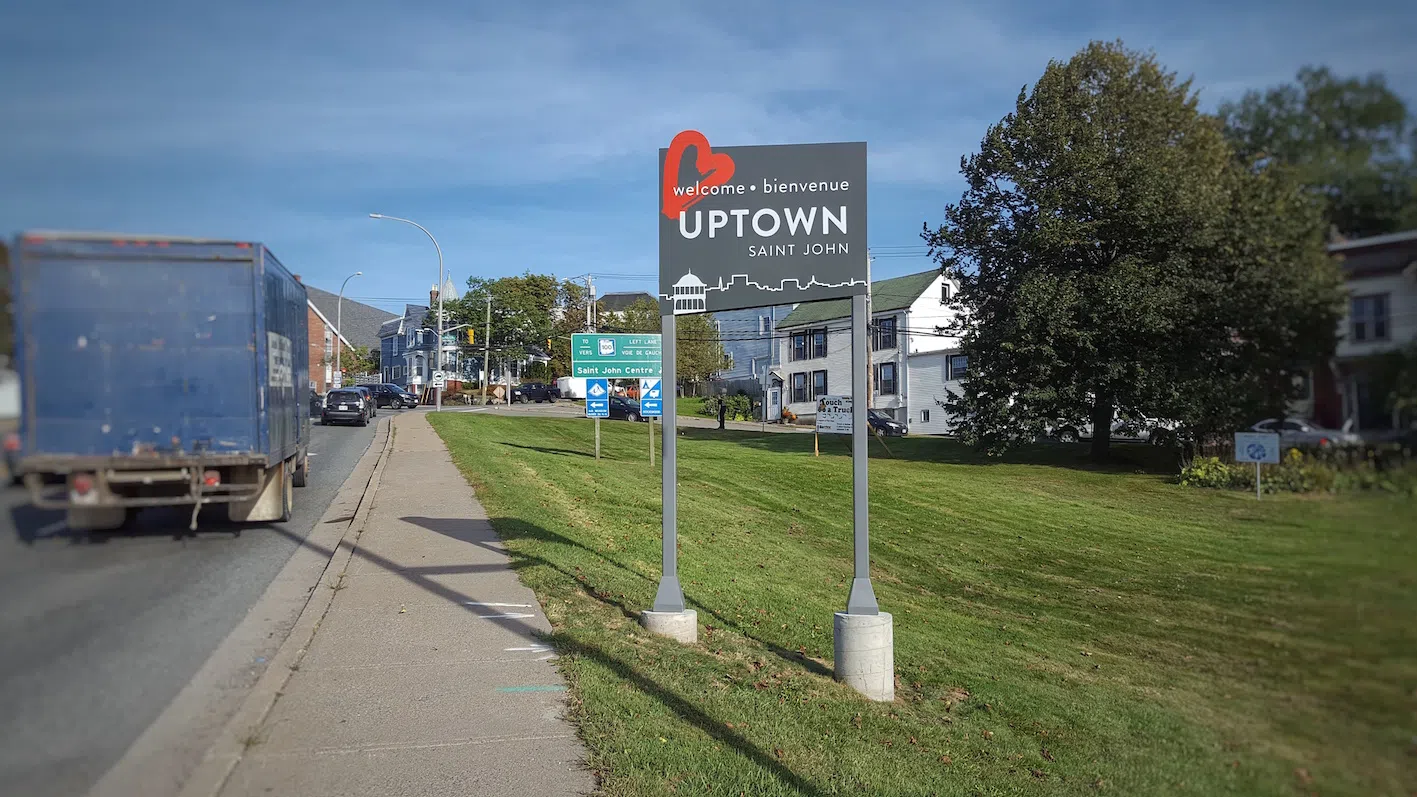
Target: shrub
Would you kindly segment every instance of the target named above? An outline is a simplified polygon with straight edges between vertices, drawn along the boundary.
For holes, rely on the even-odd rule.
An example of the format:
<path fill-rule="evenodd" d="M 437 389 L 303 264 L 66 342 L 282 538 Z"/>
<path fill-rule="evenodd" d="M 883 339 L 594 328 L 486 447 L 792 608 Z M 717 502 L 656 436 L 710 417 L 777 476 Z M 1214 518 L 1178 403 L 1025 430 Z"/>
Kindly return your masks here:
<path fill-rule="evenodd" d="M 1417 496 L 1417 463 L 1411 460 L 1409 451 L 1395 451 L 1352 449 L 1345 450 L 1317 449 L 1303 451 L 1291 447 L 1278 465 L 1261 465 L 1261 490 L 1266 493 L 1291 492 L 1322 492 L 1376 490 Z M 1252 464 L 1227 462 L 1217 457 L 1195 457 L 1181 471 L 1179 480 L 1182 485 L 1205 488 L 1254 490 L 1255 470 Z"/>

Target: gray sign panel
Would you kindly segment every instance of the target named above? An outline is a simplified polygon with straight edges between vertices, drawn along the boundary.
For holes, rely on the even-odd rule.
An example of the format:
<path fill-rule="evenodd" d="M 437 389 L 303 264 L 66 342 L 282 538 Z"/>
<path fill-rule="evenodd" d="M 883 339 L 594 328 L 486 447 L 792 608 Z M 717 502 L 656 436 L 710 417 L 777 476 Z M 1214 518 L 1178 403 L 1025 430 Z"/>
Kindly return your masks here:
<path fill-rule="evenodd" d="M 711 148 L 704 136 L 692 130 L 678 134 L 669 148 L 660 150 L 660 299 L 662 311 L 678 315 L 838 298 L 867 292 L 867 241 L 866 143 L 839 143 Z"/>

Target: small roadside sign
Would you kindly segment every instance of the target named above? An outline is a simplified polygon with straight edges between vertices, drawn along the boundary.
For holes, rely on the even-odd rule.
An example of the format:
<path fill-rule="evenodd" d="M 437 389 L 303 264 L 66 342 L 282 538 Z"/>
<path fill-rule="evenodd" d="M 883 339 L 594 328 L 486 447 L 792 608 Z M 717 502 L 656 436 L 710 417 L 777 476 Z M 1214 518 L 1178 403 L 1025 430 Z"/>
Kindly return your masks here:
<path fill-rule="evenodd" d="M 333 371 L 331 377 L 331 389 L 340 389 L 343 385 L 342 372 L 338 371 Z"/>
<path fill-rule="evenodd" d="M 851 434 L 853 430 L 853 404 L 851 396 L 822 396 L 817 399 L 816 429 L 817 433 L 834 434 Z"/>
<path fill-rule="evenodd" d="M 610 393 L 607 379 L 588 379 L 586 391 L 587 395 L 586 402 L 586 417 L 597 418 L 609 418 L 609 401 Z"/>
<path fill-rule="evenodd" d="M 640 403 L 641 415 L 645 417 L 662 417 L 663 411 L 663 401 L 661 383 L 661 379 L 640 379 Z"/>
<path fill-rule="evenodd" d="M 1235 458 L 1237 463 L 1253 462 L 1255 466 L 1255 488 L 1257 501 L 1262 496 L 1262 481 L 1261 464 L 1278 464 L 1280 460 L 1280 436 L 1276 433 L 1236 432 L 1235 437 Z"/>
<path fill-rule="evenodd" d="M 1276 464 L 1280 463 L 1280 436 L 1276 433 L 1236 432 L 1235 437 L 1235 460 L 1239 463 L 1255 463 Z"/>
<path fill-rule="evenodd" d="M 446 386 L 446 371 L 436 370 L 432 374 L 432 387 L 441 389 Z"/>

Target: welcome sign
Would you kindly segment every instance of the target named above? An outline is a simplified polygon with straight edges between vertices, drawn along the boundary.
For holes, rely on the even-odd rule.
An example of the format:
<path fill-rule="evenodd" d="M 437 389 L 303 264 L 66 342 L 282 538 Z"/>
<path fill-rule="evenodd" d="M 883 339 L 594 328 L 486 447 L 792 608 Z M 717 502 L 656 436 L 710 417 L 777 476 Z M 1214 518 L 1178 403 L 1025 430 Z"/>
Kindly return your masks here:
<path fill-rule="evenodd" d="M 662 311 L 677 315 L 830 299 L 865 293 L 867 288 L 866 215 L 866 143 L 836 143 L 712 148 L 704 134 L 690 130 L 679 133 L 667 149 L 660 149 L 660 299 Z"/>

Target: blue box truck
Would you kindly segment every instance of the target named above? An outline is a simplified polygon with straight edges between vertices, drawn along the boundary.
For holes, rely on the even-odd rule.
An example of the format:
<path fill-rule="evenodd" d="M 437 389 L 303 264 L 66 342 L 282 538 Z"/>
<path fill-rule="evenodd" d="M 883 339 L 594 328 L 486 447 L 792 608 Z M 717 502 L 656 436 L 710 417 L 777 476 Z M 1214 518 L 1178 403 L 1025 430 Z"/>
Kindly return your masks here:
<path fill-rule="evenodd" d="M 7 441 L 16 468 L 37 507 L 66 510 L 70 528 L 88 530 L 117 528 L 142 507 L 190 506 L 193 529 L 201 506 L 222 505 L 233 522 L 288 521 L 293 507 L 293 489 L 306 483 L 311 432 L 306 288 L 261 243 L 48 231 L 19 234 L 10 252 L 15 358 L 22 394 L 18 438 Z"/>

